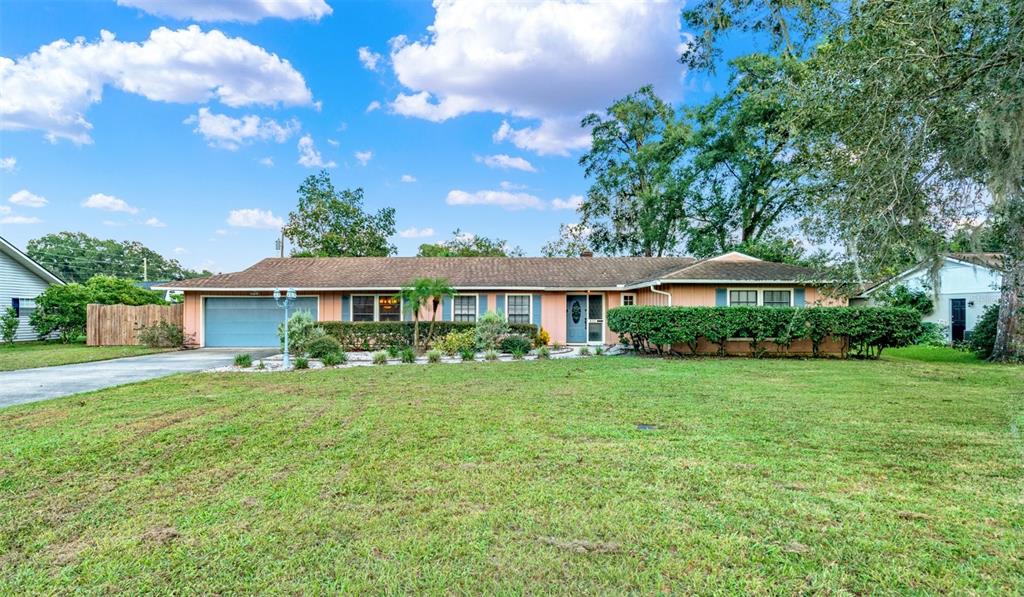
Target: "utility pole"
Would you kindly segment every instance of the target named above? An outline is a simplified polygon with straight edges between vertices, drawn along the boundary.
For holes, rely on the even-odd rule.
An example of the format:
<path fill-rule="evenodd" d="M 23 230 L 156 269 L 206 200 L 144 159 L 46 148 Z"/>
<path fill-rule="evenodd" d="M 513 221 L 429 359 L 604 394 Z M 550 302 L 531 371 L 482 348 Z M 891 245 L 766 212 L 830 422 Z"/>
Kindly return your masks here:
<path fill-rule="evenodd" d="M 284 256 L 285 241 L 284 232 L 282 228 L 280 239 L 275 241 L 275 249 L 280 250 L 280 257 L 283 258 Z"/>
<path fill-rule="evenodd" d="M 143 260 L 143 282 L 148 282 L 148 258 L 144 257 Z"/>

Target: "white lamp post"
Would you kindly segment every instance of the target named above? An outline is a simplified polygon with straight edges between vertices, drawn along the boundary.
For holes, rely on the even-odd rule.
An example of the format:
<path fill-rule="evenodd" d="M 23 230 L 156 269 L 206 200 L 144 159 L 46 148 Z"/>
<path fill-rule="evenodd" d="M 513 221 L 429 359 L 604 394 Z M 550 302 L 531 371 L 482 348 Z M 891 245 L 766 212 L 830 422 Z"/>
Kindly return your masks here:
<path fill-rule="evenodd" d="M 274 289 L 273 296 L 278 306 L 284 308 L 284 319 L 285 333 L 284 344 L 283 367 L 286 369 L 290 368 L 289 347 L 289 307 L 296 298 L 296 292 L 294 288 L 288 288 L 283 301 L 280 287 Z"/>

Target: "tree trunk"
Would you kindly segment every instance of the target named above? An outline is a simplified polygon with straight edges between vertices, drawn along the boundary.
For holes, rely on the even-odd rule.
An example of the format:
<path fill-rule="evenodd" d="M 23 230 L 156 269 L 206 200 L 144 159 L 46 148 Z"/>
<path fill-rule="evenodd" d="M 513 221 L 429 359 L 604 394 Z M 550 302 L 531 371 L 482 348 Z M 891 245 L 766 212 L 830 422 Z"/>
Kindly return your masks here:
<path fill-rule="evenodd" d="M 996 336 L 990 360 L 997 361 L 1004 361 L 1019 360 L 1024 358 L 1024 328 L 1021 324 L 1021 313 L 1024 308 L 1024 259 L 1007 255 L 1000 301 Z M 1022 235 L 1011 235 L 1011 239 L 1020 237 Z"/>
<path fill-rule="evenodd" d="M 419 324 L 419 315 L 417 311 L 414 315 L 414 339 L 413 346 L 417 349 L 419 349 L 419 332 L 418 328 Z"/>
<path fill-rule="evenodd" d="M 439 301 L 435 299 L 433 302 L 433 305 L 431 321 L 428 331 L 426 342 L 429 343 L 433 336 L 434 329 L 436 317 L 437 308 L 439 305 Z"/>

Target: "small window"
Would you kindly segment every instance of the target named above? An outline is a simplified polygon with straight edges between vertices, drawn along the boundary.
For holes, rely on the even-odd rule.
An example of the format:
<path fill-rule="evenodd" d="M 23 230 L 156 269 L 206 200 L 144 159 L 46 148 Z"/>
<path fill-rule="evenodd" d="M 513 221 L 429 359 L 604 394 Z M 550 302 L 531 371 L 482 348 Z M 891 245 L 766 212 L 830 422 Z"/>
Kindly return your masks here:
<path fill-rule="evenodd" d="M 473 295 L 457 295 L 453 298 L 454 316 L 454 321 L 459 322 L 472 322 L 476 321 L 477 296 Z"/>
<path fill-rule="evenodd" d="M 509 323 L 530 323 L 530 307 L 531 295 L 509 295 L 506 297 L 507 303 L 507 318 Z"/>
<path fill-rule="evenodd" d="M 20 298 L 11 298 L 11 307 L 14 309 L 16 318 L 21 316 L 20 302 Z"/>
<path fill-rule="evenodd" d="M 399 298 L 392 296 L 378 296 L 378 309 L 379 307 L 378 321 L 401 321 L 401 302 Z"/>
<path fill-rule="evenodd" d="M 791 307 L 791 290 L 765 290 L 763 293 L 763 305 L 769 307 Z"/>
<path fill-rule="evenodd" d="M 731 290 L 729 294 L 729 306 L 758 306 L 757 294 L 757 290 Z"/>
<path fill-rule="evenodd" d="M 374 321 L 374 312 L 375 296 L 352 296 L 352 321 L 357 321 L 370 322 Z"/>
<path fill-rule="evenodd" d="M 636 294 L 622 294 L 622 306 L 634 306 L 636 303 Z"/>

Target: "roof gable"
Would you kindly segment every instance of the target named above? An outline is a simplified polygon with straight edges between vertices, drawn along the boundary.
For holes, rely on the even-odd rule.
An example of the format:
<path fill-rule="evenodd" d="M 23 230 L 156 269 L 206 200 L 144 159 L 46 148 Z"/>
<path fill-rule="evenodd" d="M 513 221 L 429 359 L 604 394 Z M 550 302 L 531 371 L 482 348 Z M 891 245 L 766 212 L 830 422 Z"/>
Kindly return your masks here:
<path fill-rule="evenodd" d="M 64 285 L 65 282 L 32 259 L 0 235 L 0 250 L 9 256 L 27 270 L 34 274 L 46 282 L 52 284 Z"/>

